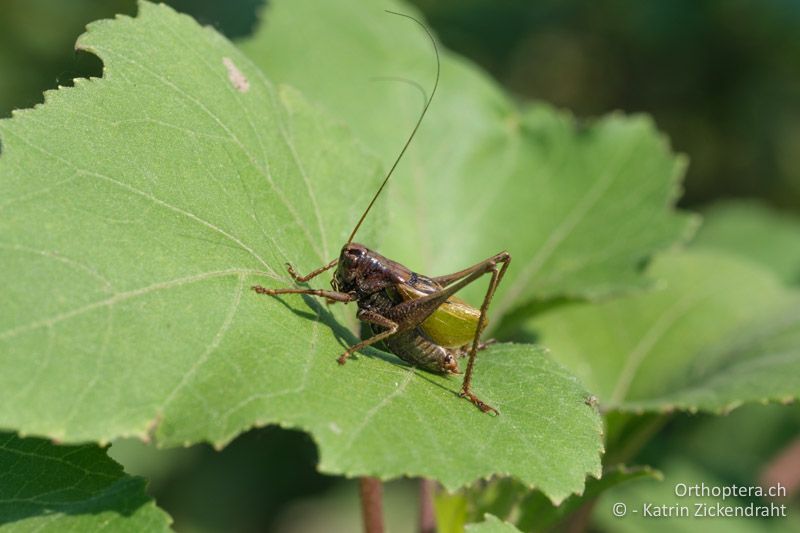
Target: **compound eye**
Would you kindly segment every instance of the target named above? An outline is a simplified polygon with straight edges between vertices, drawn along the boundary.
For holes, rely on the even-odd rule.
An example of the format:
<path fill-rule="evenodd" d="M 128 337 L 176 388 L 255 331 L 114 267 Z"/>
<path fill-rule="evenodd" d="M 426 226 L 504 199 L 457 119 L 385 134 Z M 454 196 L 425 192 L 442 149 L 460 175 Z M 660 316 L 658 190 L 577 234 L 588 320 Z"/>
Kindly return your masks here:
<path fill-rule="evenodd" d="M 359 257 L 363 255 L 363 251 L 361 249 L 357 248 L 352 248 L 348 250 L 348 254 L 349 254 L 355 257 Z"/>

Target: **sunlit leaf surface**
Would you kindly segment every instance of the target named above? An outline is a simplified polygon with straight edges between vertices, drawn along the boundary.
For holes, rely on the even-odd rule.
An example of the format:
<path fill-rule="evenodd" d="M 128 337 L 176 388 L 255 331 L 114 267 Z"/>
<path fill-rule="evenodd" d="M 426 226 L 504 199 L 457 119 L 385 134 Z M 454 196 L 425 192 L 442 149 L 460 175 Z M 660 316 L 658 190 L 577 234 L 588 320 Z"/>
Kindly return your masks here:
<path fill-rule="evenodd" d="M 512 475 L 558 500 L 582 488 L 586 474 L 600 471 L 601 423 L 581 384 L 532 345 L 499 345 L 483 353 L 477 363 L 474 390 L 503 413 L 497 418 L 482 413 L 457 395 L 461 381 L 405 367 L 396 357 L 373 350 L 339 367 L 334 360 L 354 338 L 324 304 L 298 297 L 275 298 L 256 295 L 249 287 L 257 283 L 275 287 L 291 285 L 283 265 L 287 260 L 305 272 L 333 258 L 379 180 L 378 164 L 345 129 L 288 87 L 276 87 L 225 39 L 168 8 L 144 3 L 138 17 L 93 23 L 77 45 L 102 57 L 105 67 L 103 80 L 78 81 L 75 88 L 48 93 L 46 104 L 0 123 L 3 145 L 0 161 L 0 272 L 4 311 L 0 323 L 0 426 L 70 442 L 101 441 L 133 434 L 168 446 L 207 440 L 221 446 L 249 427 L 273 423 L 308 430 L 320 447 L 320 469 L 344 475 L 425 475 L 452 488 L 495 473 Z M 327 274 L 313 283 L 327 286 Z M 362 236 L 378 233 L 373 225 Z"/>

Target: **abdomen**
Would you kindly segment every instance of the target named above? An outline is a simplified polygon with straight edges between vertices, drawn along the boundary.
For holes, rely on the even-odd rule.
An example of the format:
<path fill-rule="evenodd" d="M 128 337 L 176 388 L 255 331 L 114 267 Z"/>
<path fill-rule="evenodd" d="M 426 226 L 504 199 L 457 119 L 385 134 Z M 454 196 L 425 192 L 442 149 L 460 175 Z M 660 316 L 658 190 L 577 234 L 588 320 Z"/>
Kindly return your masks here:
<path fill-rule="evenodd" d="M 388 338 L 383 341 L 389 351 L 408 363 L 426 370 L 439 373 L 458 373 L 458 368 L 453 351 L 434 343 L 418 327 L 410 330 L 398 333 Z"/>

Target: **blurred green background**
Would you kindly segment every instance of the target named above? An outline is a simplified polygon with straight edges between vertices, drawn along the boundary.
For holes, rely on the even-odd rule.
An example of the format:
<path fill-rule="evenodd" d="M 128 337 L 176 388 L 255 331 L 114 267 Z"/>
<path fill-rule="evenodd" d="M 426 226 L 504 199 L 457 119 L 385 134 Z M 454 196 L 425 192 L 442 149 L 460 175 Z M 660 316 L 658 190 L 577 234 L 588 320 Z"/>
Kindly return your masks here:
<path fill-rule="evenodd" d="M 679 152 L 687 153 L 691 159 L 683 204 L 696 205 L 724 197 L 759 197 L 785 209 L 800 209 L 800 38 L 800 3 L 793 0 L 748 1 L 636 0 L 543 0 L 532 2 L 521 0 L 414 0 L 444 43 L 450 48 L 475 61 L 518 97 L 542 99 L 571 110 L 580 117 L 596 116 L 615 110 L 650 113 Z M 73 44 L 87 22 L 119 13 L 135 14 L 135 0 L 3 0 L 0 21 L 0 116 L 8 116 L 11 110 L 41 102 L 41 91 L 70 83 L 73 77 L 101 74 L 101 64 L 93 55 L 73 52 Z M 237 0 L 230 2 L 171 0 L 169 4 L 234 39 L 247 36 L 254 28 L 264 0 Z"/>
<path fill-rule="evenodd" d="M 445 45 L 480 65 L 516 96 L 546 100 L 589 119 L 615 110 L 650 113 L 676 149 L 691 158 L 681 205 L 701 210 L 715 201 L 730 198 L 756 198 L 781 211 L 800 212 L 800 38 L 800 2 L 789 0 L 757 1 L 625 0 L 507 1 L 475 0 L 414 0 Z M 135 442 L 116 442 L 111 454 L 131 472 L 147 476 L 159 505 L 172 514 L 179 531 L 351 531 L 358 527 L 359 511 L 354 482 L 320 475 L 315 470 L 316 448 L 306 434 L 268 427 L 245 434 L 220 453 L 202 445 L 184 450 L 157 451 Z M 135 15 L 135 0 L 2 0 L 0 7 L 0 118 L 43 101 L 42 91 L 70 84 L 73 77 L 100 76 L 102 65 L 96 57 L 74 51 L 74 41 L 88 22 L 120 13 Z M 754 483 L 775 455 L 797 437 L 800 415 L 798 408 L 750 406 L 725 417 L 678 415 L 660 428 L 656 439 L 632 460 L 660 466 L 667 450 L 701 466 L 701 470 L 725 482 Z M 175 0 L 166 3 L 236 40 L 253 32 L 264 0 L 238 0 L 230 2 Z M 414 531 L 416 507 L 414 483 L 401 481 L 387 485 L 387 510 L 392 531 Z"/>

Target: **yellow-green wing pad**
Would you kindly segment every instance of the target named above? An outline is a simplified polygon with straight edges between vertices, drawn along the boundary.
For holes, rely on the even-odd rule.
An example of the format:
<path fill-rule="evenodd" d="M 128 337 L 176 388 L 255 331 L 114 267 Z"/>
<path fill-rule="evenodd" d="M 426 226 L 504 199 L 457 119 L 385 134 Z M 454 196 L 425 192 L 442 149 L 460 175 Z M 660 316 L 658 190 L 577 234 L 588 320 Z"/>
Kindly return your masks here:
<path fill-rule="evenodd" d="M 433 342 L 448 348 L 457 348 L 467 345 L 473 341 L 480 317 L 480 311 L 456 297 L 452 296 L 427 318 L 420 326 L 423 331 Z M 396 287 L 405 299 L 415 299 L 430 294 L 433 290 L 426 291 L 406 284 L 401 284 Z"/>

